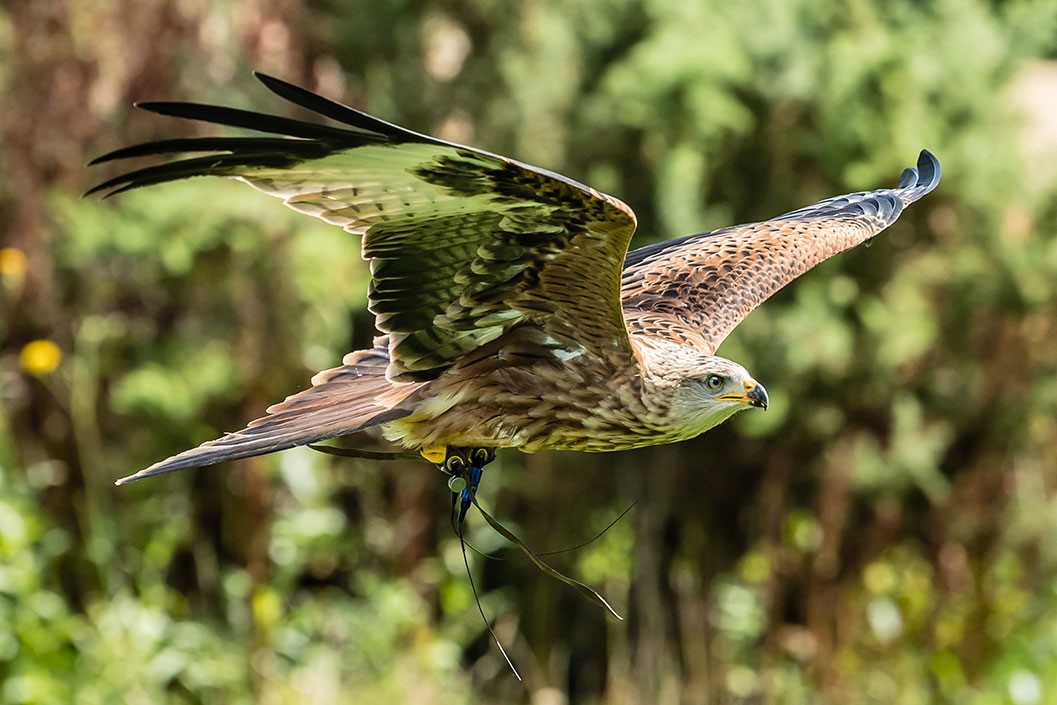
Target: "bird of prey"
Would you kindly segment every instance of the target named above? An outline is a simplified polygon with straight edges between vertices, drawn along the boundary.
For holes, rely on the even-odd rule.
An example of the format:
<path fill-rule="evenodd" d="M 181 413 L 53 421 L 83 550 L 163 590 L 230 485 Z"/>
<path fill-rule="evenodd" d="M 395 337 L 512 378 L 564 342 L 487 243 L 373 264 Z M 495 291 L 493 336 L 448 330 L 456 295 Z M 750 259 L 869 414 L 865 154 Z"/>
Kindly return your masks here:
<path fill-rule="evenodd" d="M 289 207 L 362 236 L 362 255 L 370 264 L 369 307 L 380 333 L 370 349 L 348 353 L 340 366 L 315 374 L 309 388 L 290 396 L 244 428 L 157 463 L 117 482 L 268 453 L 381 426 L 387 439 L 415 451 L 455 475 L 485 466 L 498 448 L 615 451 L 690 439 L 749 407 L 767 408 L 768 394 L 743 366 L 714 354 L 725 337 L 751 311 L 786 284 L 824 260 L 871 238 L 896 221 L 903 209 L 935 188 L 941 176 L 937 159 L 925 150 L 892 188 L 837 196 L 765 221 L 694 234 L 627 252 L 637 219 L 628 205 L 565 176 L 502 156 L 407 130 L 273 77 L 256 75 L 271 92 L 342 126 L 308 122 L 225 107 L 179 102 L 144 103 L 137 107 L 159 114 L 252 130 L 260 135 L 171 139 L 122 148 L 92 163 L 146 156 L 198 154 L 130 171 L 91 189 L 109 196 L 131 189 L 197 176 L 232 177 L 281 200 Z"/>

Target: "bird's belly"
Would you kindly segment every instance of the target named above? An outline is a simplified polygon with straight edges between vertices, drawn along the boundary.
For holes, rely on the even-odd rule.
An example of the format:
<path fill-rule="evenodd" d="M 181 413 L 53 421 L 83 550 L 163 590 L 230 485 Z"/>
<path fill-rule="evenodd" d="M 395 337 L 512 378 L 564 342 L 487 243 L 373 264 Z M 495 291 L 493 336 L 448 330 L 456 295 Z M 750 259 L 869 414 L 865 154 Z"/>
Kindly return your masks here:
<path fill-rule="evenodd" d="M 608 388 L 604 396 L 573 385 L 565 389 L 552 388 L 544 393 L 514 393 L 504 390 L 493 390 L 487 395 L 473 394 L 461 399 L 437 397 L 422 404 L 414 414 L 386 424 L 386 437 L 407 447 L 420 448 L 438 446 L 469 447 L 514 447 L 527 452 L 550 449 L 595 452 L 624 450 L 683 440 L 697 434 L 652 420 L 633 389 Z"/>
<path fill-rule="evenodd" d="M 624 450 L 678 441 L 685 439 L 673 430 L 592 417 L 543 419 L 532 416 L 520 416 L 500 412 L 482 419 L 479 413 L 481 408 L 468 411 L 453 410 L 434 419 L 400 419 L 386 425 L 385 434 L 389 439 L 408 447 L 421 448 L 437 446 L 470 447 L 514 447 L 526 452 L 545 450 L 571 450 L 591 452 L 602 452 Z"/>

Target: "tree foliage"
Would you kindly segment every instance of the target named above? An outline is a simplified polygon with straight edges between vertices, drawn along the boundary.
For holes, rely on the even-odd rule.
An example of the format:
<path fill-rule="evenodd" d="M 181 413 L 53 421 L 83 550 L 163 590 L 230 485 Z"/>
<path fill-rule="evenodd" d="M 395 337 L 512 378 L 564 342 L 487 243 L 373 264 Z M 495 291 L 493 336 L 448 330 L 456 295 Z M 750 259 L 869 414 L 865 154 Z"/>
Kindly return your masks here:
<path fill-rule="evenodd" d="M 1057 703 L 1057 494 L 1057 208 L 1043 144 L 1026 139 L 1010 86 L 1026 68 L 1054 53 L 1057 7 L 1044 0 L 814 3 L 807 0 L 535 2 L 92 2 L 15 0 L 0 10 L 0 450 L 0 702 L 606 702 Z M 721 349 L 767 385 L 773 405 L 686 443 L 616 455 L 504 454 L 487 472 L 481 501 L 534 547 L 559 548 L 591 538 L 633 501 L 632 514 L 591 544 L 551 560 L 602 590 L 629 619 L 618 624 L 524 561 L 470 560 L 483 605 L 527 681 L 513 681 L 480 621 L 447 516 L 448 489 L 427 464 L 338 460 L 301 450 L 113 489 L 112 479 L 245 423 L 371 337 L 372 321 L 363 309 L 367 278 L 355 238 L 291 212 L 239 184 L 193 181 L 132 193 L 104 203 L 77 196 L 104 174 L 85 172 L 87 158 L 132 141 L 191 133 L 192 127 L 128 110 L 133 100 L 182 99 L 274 110 L 277 105 L 248 75 L 253 67 L 299 82 L 398 123 L 553 168 L 621 197 L 640 214 L 637 244 L 770 216 L 836 193 L 890 185 L 923 146 L 941 157 L 945 181 L 875 243 L 823 264 L 750 316 Z M 475 517 L 470 539 L 484 553 L 509 549 Z"/>

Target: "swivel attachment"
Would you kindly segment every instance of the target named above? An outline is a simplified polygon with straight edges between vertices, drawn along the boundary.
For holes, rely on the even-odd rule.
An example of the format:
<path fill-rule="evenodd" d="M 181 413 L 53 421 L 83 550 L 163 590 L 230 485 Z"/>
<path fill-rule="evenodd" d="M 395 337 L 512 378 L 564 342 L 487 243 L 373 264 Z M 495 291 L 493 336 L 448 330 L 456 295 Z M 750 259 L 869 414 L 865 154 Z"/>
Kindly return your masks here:
<path fill-rule="evenodd" d="M 463 448 L 447 447 L 443 463 L 437 463 L 437 467 L 448 476 L 448 487 L 453 492 L 452 503 L 453 523 L 457 532 L 461 535 L 463 521 L 477 491 L 483 472 L 483 467 L 495 459 L 495 448 Z M 427 450 L 433 458 L 437 457 L 435 447 Z M 455 506 L 458 499 L 459 507 L 456 519 Z M 423 456 L 426 456 L 427 451 L 423 451 Z"/>

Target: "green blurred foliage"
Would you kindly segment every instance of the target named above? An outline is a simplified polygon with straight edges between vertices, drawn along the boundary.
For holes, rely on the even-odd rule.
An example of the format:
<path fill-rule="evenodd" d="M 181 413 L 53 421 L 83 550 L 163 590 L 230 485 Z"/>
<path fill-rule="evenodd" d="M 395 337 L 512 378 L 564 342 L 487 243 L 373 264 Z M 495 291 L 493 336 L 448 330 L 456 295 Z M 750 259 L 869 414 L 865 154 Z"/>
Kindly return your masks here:
<path fill-rule="evenodd" d="M 1057 7 L 1045 0 L 815 3 L 805 0 L 446 2 L 36 2 L 17 0 L 0 7 L 0 247 L 18 248 L 26 264 L 4 259 L 0 290 L 0 703 L 485 702 L 1057 703 L 1057 438 L 1057 183 L 1045 176 L 1055 150 L 1029 138 L 1011 88 L 1023 72 L 1057 51 Z M 132 100 L 183 99 L 282 110 L 248 75 L 253 67 L 291 79 L 400 123 L 554 168 L 624 198 L 640 216 L 640 243 L 774 215 L 839 192 L 889 185 L 923 146 L 940 156 L 945 181 L 876 242 L 820 266 L 748 318 L 722 347 L 768 385 L 773 405 L 682 445 L 611 456 L 503 454 L 488 473 L 481 501 L 531 545 L 544 549 L 575 545 L 596 534 L 633 501 L 634 510 L 595 542 L 550 560 L 603 592 L 628 619 L 618 624 L 524 562 L 469 558 L 482 606 L 527 680 L 514 682 L 481 622 L 447 518 L 448 489 L 424 464 L 336 460 L 301 450 L 113 489 L 112 479 L 245 423 L 373 335 L 364 304 L 368 276 L 354 237 L 296 214 L 240 184 L 194 180 L 98 201 L 77 196 L 108 170 L 81 168 L 87 158 L 132 141 L 193 134 L 194 127 L 128 110 Z M 18 358 L 24 345 L 38 339 L 56 342 L 64 357 L 56 371 L 29 373 Z M 474 517 L 469 540 L 485 553 L 511 550 Z"/>

